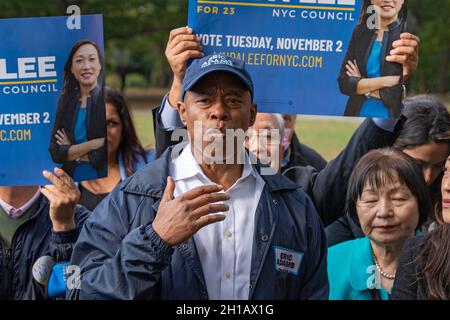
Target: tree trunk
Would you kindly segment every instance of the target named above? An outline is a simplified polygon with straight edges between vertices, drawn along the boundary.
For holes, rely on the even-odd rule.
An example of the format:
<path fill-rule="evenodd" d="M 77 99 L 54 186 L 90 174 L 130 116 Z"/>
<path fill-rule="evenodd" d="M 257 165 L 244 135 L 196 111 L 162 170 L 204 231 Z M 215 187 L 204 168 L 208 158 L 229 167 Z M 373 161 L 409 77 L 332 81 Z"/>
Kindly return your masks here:
<path fill-rule="evenodd" d="M 120 90 L 123 95 L 125 90 L 126 84 L 127 73 L 124 72 L 120 74 L 121 83 L 120 84 Z"/>
<path fill-rule="evenodd" d="M 447 46 L 442 58 L 439 69 L 438 84 L 437 88 L 439 93 L 445 93 L 449 91 L 448 84 L 448 75 L 450 55 L 450 46 Z"/>

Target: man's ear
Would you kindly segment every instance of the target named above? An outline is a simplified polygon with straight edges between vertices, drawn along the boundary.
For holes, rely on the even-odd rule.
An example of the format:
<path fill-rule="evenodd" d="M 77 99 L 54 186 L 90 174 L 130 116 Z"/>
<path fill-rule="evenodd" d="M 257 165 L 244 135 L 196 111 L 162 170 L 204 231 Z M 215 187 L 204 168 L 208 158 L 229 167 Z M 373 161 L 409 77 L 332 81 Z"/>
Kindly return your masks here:
<path fill-rule="evenodd" d="M 250 121 L 249 125 L 251 128 L 254 124 L 256 120 L 257 109 L 257 105 L 256 104 L 252 104 L 250 112 Z"/>
<path fill-rule="evenodd" d="M 186 108 L 186 106 L 184 102 L 178 101 L 177 103 L 177 107 L 179 114 L 181 120 L 185 127 L 187 125 Z"/>

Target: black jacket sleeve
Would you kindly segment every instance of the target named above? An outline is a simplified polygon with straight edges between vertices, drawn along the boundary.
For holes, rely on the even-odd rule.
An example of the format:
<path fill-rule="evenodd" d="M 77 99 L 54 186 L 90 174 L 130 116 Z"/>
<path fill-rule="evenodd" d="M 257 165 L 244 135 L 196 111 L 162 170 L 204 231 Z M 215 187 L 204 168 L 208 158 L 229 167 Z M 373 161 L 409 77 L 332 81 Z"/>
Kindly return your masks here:
<path fill-rule="evenodd" d="M 346 54 L 342 63 L 338 80 L 340 91 L 344 94 L 349 96 L 356 95 L 358 82 L 361 80 L 361 77 L 349 77 L 346 73 L 346 66 L 348 61 L 352 61 L 356 59 L 355 50 L 355 46 L 358 30 L 356 27 L 352 35 Z"/>
<path fill-rule="evenodd" d="M 89 152 L 88 154 L 89 160 L 92 165 L 95 169 L 99 170 L 105 167 L 107 164 L 108 158 L 107 160 L 108 155 L 107 150 L 107 141 L 105 137 L 105 142 L 101 148 L 97 149 Z"/>
<path fill-rule="evenodd" d="M 160 157 L 168 147 L 175 145 L 183 141 L 187 141 L 188 139 L 186 130 L 180 132 L 181 135 L 177 137 L 173 137 L 174 130 L 165 130 L 162 125 L 159 110 L 162 106 L 160 106 L 152 110 L 153 118 L 153 124 L 155 140 L 155 144 L 156 158 Z M 184 128 L 176 128 L 179 129 L 186 129 Z"/>
<path fill-rule="evenodd" d="M 90 110 L 90 115 L 88 131 L 88 139 L 91 140 L 99 138 L 105 138 L 105 141 L 102 147 L 99 148 L 88 153 L 89 160 L 95 169 L 99 170 L 103 168 L 107 165 L 108 158 L 107 145 L 107 130 L 105 105 L 104 94 L 103 89 L 96 87 L 91 93 L 91 98 L 87 100 Z"/>
<path fill-rule="evenodd" d="M 392 87 L 389 87 L 383 88 L 379 90 L 381 99 L 391 112 L 392 113 L 392 117 L 396 118 L 400 115 L 401 111 L 401 107 L 404 93 L 404 89 L 403 84 L 400 83 Z"/>
<path fill-rule="evenodd" d="M 73 249 L 83 226 L 90 214 L 90 211 L 83 206 L 77 205 L 75 211 L 76 229 L 68 231 L 62 232 L 54 232 L 52 229 L 52 239 L 49 245 L 51 254 L 57 264 L 58 263 L 68 261 L 70 261 Z"/>
<path fill-rule="evenodd" d="M 417 237 L 413 237 L 407 240 L 401 254 L 392 291 L 391 300 L 418 300 L 418 289 L 419 281 L 417 273 L 419 260 L 418 259 L 419 250 L 417 249 L 421 246 L 419 244 L 423 236 L 419 236 Z"/>
<path fill-rule="evenodd" d="M 60 97 L 58 104 L 53 127 L 51 134 L 49 151 L 53 162 L 61 164 L 67 162 L 68 156 L 68 151 L 71 145 L 59 145 L 56 140 L 55 135 L 57 131 L 63 128 L 63 122 L 64 106 L 63 97 Z M 71 134 L 69 131 L 67 134 Z"/>
<path fill-rule="evenodd" d="M 308 257 L 305 273 L 303 276 L 305 280 L 300 297 L 301 300 L 328 300 L 329 294 L 329 286 L 327 270 L 327 253 L 326 238 L 323 226 L 311 200 L 308 198 L 306 209 L 308 212 L 307 216 L 308 226 L 308 242 L 311 253 Z"/>

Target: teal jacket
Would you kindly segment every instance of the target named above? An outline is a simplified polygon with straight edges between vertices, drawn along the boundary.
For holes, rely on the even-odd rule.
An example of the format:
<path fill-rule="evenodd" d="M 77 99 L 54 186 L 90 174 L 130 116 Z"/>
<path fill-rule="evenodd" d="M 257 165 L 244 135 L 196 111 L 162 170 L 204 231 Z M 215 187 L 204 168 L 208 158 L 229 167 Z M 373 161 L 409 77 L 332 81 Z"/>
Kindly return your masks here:
<path fill-rule="evenodd" d="M 341 243 L 337 245 L 333 246 L 328 249 L 328 272 L 330 291 L 329 300 L 372 300 L 372 295 L 369 287 L 373 288 L 378 287 L 379 296 L 381 300 L 388 300 L 389 296 L 387 291 L 377 284 L 376 269 L 371 247 L 370 240 L 366 237 Z"/>

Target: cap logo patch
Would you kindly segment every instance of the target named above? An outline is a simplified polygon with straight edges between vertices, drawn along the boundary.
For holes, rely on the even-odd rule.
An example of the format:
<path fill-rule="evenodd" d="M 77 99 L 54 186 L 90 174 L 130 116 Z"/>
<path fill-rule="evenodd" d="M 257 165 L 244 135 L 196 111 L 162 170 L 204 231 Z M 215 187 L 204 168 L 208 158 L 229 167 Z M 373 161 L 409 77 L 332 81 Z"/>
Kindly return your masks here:
<path fill-rule="evenodd" d="M 232 61 L 231 61 L 224 56 L 222 55 L 212 55 L 208 60 L 203 63 L 201 67 L 202 69 L 207 67 L 211 65 L 226 65 L 233 66 L 233 65 Z"/>

